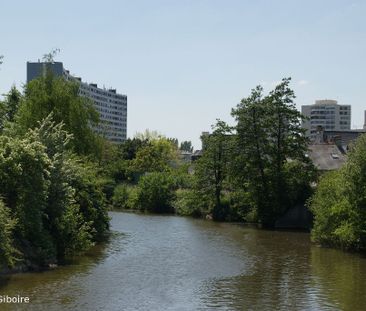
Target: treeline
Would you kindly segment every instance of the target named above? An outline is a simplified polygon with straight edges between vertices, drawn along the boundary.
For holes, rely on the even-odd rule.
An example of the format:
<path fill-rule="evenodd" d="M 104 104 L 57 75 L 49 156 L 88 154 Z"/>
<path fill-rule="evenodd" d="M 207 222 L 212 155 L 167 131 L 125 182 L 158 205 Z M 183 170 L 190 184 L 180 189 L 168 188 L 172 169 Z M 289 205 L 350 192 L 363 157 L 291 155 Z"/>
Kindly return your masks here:
<path fill-rule="evenodd" d="M 145 210 L 156 212 L 173 212 L 184 215 L 208 216 L 216 220 L 236 220 L 257 222 L 267 227 L 273 227 L 277 219 L 289 208 L 299 203 L 304 203 L 312 192 L 311 184 L 316 178 L 316 171 L 306 154 L 308 142 L 301 127 L 302 115 L 297 111 L 293 102 L 295 95 L 289 87 L 290 79 L 284 79 L 275 89 L 265 96 L 261 87 L 254 89 L 249 97 L 243 99 L 239 105 L 231 111 L 237 123 L 233 128 L 219 120 L 213 127 L 213 132 L 202 138 L 203 144 L 202 157 L 191 165 L 183 164 L 179 159 L 177 146 L 168 139 L 160 137 L 130 140 L 120 146 L 119 154 L 112 163 L 110 170 L 116 184 L 112 200 L 115 207 Z"/>
<path fill-rule="evenodd" d="M 154 132 L 141 133 L 119 145 L 108 143 L 91 129 L 102 125 L 91 101 L 78 95 L 78 85 L 53 76 L 49 71 L 45 76 L 28 83 L 21 94 L 14 86 L 0 103 L 0 266 L 31 265 L 44 266 L 83 252 L 106 235 L 109 229 L 108 208 L 130 209 L 158 213 L 173 213 L 220 220 L 256 222 L 265 227 L 273 227 L 277 219 L 293 206 L 307 202 L 316 217 L 312 236 L 315 242 L 353 249 L 363 249 L 365 245 L 365 170 L 366 138 L 361 138 L 351 152 L 347 163 L 341 171 L 325 175 L 321 180 L 314 196 L 312 187 L 317 181 L 318 174 L 307 154 L 308 142 L 301 127 L 303 118 L 294 105 L 295 96 L 289 85 L 291 79 L 285 79 L 266 95 L 259 85 L 231 111 L 236 123 L 232 127 L 218 119 L 210 134 L 202 137 L 203 147 L 201 157 L 192 163 L 184 160 L 181 151 L 192 152 L 194 146 L 188 141 L 178 143 L 178 139 L 165 137 Z"/>
<path fill-rule="evenodd" d="M 104 190 L 105 187 L 99 163 L 103 157 L 105 141 L 93 133 L 91 126 L 98 124 L 98 115 L 90 102 L 78 96 L 78 85 L 68 82 L 61 78 L 57 78 L 48 72 L 47 76 L 32 81 L 25 86 L 23 94 L 13 87 L 0 104 L 0 267 L 35 267 L 46 266 L 87 250 L 108 231 L 109 225 L 107 210 L 107 201 Z"/>

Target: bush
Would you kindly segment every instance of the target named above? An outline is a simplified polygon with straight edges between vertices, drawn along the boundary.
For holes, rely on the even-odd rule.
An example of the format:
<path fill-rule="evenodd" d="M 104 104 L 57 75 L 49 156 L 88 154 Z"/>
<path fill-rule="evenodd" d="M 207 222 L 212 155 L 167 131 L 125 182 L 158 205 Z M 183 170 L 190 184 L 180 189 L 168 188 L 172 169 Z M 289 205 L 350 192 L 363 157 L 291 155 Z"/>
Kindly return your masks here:
<path fill-rule="evenodd" d="M 157 213 L 170 213 L 174 211 L 172 204 L 175 197 L 175 185 L 174 180 L 169 173 L 151 172 L 141 178 L 138 184 L 137 192 L 136 205 L 139 209 Z"/>
<path fill-rule="evenodd" d="M 9 217 L 17 220 L 14 231 L 17 246 L 27 259 L 34 263 L 43 265 L 86 250 L 108 229 L 108 217 L 106 207 L 106 201 L 96 174 L 96 168 L 92 165 L 86 164 L 69 151 L 67 147 L 71 137 L 63 128 L 62 123 L 56 125 L 49 116 L 39 124 L 38 128 L 28 131 L 24 137 L 16 137 L 0 136 L 0 195 L 9 208 L 10 212 L 1 206 L 0 218 Z M 0 220 L 1 231 L 4 238 L 0 240 L 4 249 L 9 249 L 9 232 L 11 226 Z M 11 264 L 11 257 L 8 251 L 4 250 L 2 258 Z"/>
<path fill-rule="evenodd" d="M 74 200 L 78 206 L 85 222 L 90 224 L 92 230 L 90 232 L 94 241 L 102 238 L 109 228 L 109 217 L 108 215 L 105 196 L 103 192 L 102 186 L 98 181 L 96 174 L 96 167 L 90 163 L 87 164 L 74 161 L 72 171 L 70 184 L 75 190 Z"/>
<path fill-rule="evenodd" d="M 119 209 L 124 209 L 128 208 L 127 202 L 128 202 L 129 195 L 128 194 L 128 189 L 126 184 L 120 184 L 114 189 L 114 193 L 112 199 L 113 207 Z"/>
<path fill-rule="evenodd" d="M 50 187 L 50 172 L 52 167 L 52 163 L 47 154 L 45 146 L 38 140 L 38 142 L 32 133 L 28 133 L 28 138 L 24 139 L 16 138 L 11 138 L 4 136 L 0 137 L 0 195 L 3 199 L 5 204 L 9 207 L 12 217 L 18 219 L 15 229 L 16 235 L 18 239 L 23 245 L 26 240 L 35 251 L 35 257 L 39 257 L 41 261 L 51 259 L 55 257 L 55 249 L 52 243 L 51 238 L 44 226 L 45 216 L 48 200 L 48 194 Z"/>
<path fill-rule="evenodd" d="M 203 208 L 197 195 L 197 193 L 192 190 L 186 189 L 178 189 L 176 192 L 176 197 L 173 203 L 173 206 L 175 210 L 175 213 L 179 215 L 186 216 L 202 217 L 204 214 Z"/>
<path fill-rule="evenodd" d="M 353 208 L 351 203 L 344 188 L 345 181 L 343 175 L 343 170 L 340 171 L 328 173 L 321 178 L 315 194 L 311 200 L 311 210 L 314 215 L 314 226 L 312 230 L 312 237 L 313 241 L 329 246 L 338 246 L 342 248 L 357 248 L 357 239 L 354 234 L 355 233 L 350 234 L 350 221 L 355 225 L 351 226 L 356 228 L 355 218 L 356 214 L 353 215 Z"/>
<path fill-rule="evenodd" d="M 313 197 L 310 202 L 310 207 L 314 215 L 314 227 L 312 231 L 312 239 L 316 242 L 346 249 L 359 250 L 366 250 L 366 147 L 366 135 L 362 135 L 348 154 L 348 158 L 346 163 L 339 171 L 328 173 L 320 180 L 318 187 Z"/>
<path fill-rule="evenodd" d="M 0 242 L 1 240 L 0 247 L 0 267 L 5 266 L 11 267 L 14 265 L 16 257 L 16 250 L 13 244 L 13 232 L 16 222 L 15 220 L 11 218 L 10 210 L 5 206 L 2 200 L 0 200 Z"/>

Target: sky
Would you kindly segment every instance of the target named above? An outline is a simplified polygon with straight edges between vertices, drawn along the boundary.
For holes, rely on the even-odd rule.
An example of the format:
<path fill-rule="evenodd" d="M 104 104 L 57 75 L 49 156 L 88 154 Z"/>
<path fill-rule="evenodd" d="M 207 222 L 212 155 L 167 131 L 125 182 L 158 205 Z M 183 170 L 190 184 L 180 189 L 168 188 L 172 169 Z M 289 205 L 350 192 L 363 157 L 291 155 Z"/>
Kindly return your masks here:
<path fill-rule="evenodd" d="M 136 132 L 142 132 L 146 129 L 155 130 L 169 137 L 192 141 L 196 150 L 201 147 L 199 138 L 202 131 L 209 131 L 217 118 L 232 124 L 231 110 L 260 83 L 268 93 L 283 77 L 292 77 L 291 85 L 296 95 L 296 105 L 312 104 L 316 99 L 336 99 L 339 103 L 352 105 L 352 128 L 363 127 L 366 104 L 366 1 L 338 0 L 239 0 L 161 0 L 47 1 L 36 0 L 26 1 L 0 1 L 0 55 L 5 55 L 0 70 L 0 94 L 6 93 L 13 84 L 21 89 L 26 79 L 26 62 L 41 59 L 43 55 L 56 48 L 61 50 L 55 59 L 64 63 L 64 67 L 76 76 L 81 76 L 84 81 L 97 83 L 101 86 L 117 88 L 117 92 L 128 95 L 128 136 L 133 137 Z"/>

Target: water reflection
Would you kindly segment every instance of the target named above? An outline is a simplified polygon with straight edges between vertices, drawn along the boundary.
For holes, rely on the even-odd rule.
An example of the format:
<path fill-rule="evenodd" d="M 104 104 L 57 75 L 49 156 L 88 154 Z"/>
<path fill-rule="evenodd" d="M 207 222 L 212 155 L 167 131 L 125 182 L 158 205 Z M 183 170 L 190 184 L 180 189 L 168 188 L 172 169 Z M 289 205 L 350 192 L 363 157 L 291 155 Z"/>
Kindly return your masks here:
<path fill-rule="evenodd" d="M 312 263 L 311 267 L 311 271 L 317 281 L 318 288 L 321 292 L 327 302 L 331 301 L 340 310 L 366 310 L 366 259 L 364 255 L 346 253 L 330 249 L 325 249 L 313 247 L 311 254 Z"/>
<path fill-rule="evenodd" d="M 113 234 L 109 242 L 94 248 L 92 252 L 76 260 L 70 265 L 42 273 L 30 273 L 11 276 L 0 287 L 0 294 L 14 295 L 19 294 L 31 296 L 31 305 L 1 306 L 1 310 L 105 310 L 110 311 L 121 310 L 276 310 L 362 310 L 366 302 L 366 284 L 363 276 L 366 272 L 366 259 L 361 256 L 328 249 L 322 249 L 311 245 L 308 233 L 265 231 L 243 226 L 169 216 L 138 215 L 122 213 L 111 213 Z"/>
<path fill-rule="evenodd" d="M 66 264 L 62 265 L 55 269 L 41 272 L 32 272 L 0 276 L 0 295 L 18 296 L 17 295 L 30 297 L 31 303 L 22 305 L 14 305 L 2 304 L 0 310 L 41 310 L 45 309 L 43 305 L 66 305 L 74 301 L 81 295 L 86 294 L 82 285 L 74 281 L 86 276 L 91 273 L 93 267 L 95 267 L 119 250 L 119 243 L 115 243 L 123 236 L 123 233 L 113 232 L 104 242 L 97 245 L 85 254 L 68 260 Z M 54 310 L 61 310 L 57 308 Z"/>

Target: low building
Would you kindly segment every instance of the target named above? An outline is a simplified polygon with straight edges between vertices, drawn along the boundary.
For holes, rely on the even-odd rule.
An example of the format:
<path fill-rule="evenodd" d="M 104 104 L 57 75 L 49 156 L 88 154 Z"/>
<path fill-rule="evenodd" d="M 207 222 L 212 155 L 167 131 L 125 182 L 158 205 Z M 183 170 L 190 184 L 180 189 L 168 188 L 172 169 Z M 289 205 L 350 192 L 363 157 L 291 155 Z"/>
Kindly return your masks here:
<path fill-rule="evenodd" d="M 93 130 L 113 143 L 121 143 L 126 140 L 127 134 L 127 96 L 117 93 L 116 89 L 99 88 L 96 83 L 86 83 L 79 77 L 72 76 L 68 70 L 64 69 L 62 62 L 54 62 L 50 63 L 37 61 L 39 62 L 27 62 L 27 82 L 44 75 L 48 69 L 56 76 L 62 77 L 69 81 L 73 81 L 79 83 L 80 87 L 79 92 L 80 96 L 82 96 L 91 99 L 94 104 L 94 106 L 100 117 L 100 125 Z"/>
<path fill-rule="evenodd" d="M 325 171 L 338 170 L 343 166 L 346 161 L 346 155 L 337 145 L 333 144 L 328 144 L 324 143 L 322 144 L 315 144 L 309 145 L 309 150 L 308 155 L 317 169 L 320 171 Z"/>
<path fill-rule="evenodd" d="M 342 146 L 343 150 L 348 150 L 349 145 L 357 139 L 361 135 L 366 133 L 366 129 L 353 129 L 355 130 L 341 131 L 324 131 L 324 140 L 329 143 L 333 143 L 339 146 Z"/>
<path fill-rule="evenodd" d="M 181 150 L 179 152 L 179 156 L 180 160 L 186 163 L 190 163 L 191 162 L 193 153 L 189 151 Z"/>

